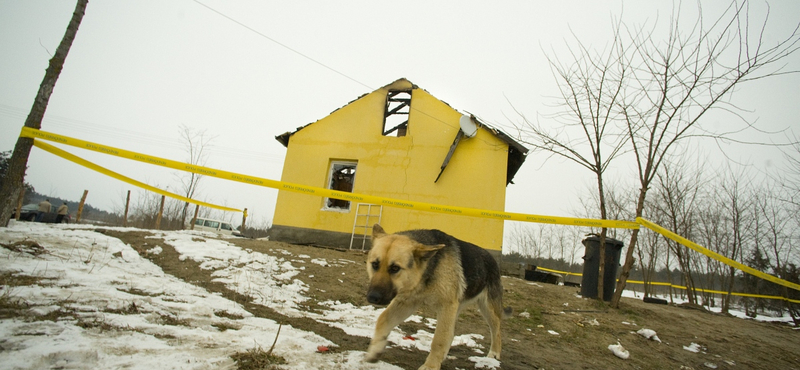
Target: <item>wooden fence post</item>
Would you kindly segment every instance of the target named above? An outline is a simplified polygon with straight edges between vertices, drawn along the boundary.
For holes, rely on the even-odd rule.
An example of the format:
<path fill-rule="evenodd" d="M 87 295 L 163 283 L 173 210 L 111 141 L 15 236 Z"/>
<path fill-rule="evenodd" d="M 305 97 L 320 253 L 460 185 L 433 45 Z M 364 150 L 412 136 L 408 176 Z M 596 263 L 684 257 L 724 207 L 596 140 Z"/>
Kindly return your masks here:
<path fill-rule="evenodd" d="M 194 230 L 195 225 L 197 218 L 199 210 L 199 204 L 197 204 L 195 210 L 193 218 L 191 222 L 191 226 L 190 230 Z"/>
<path fill-rule="evenodd" d="M 123 222 L 122 226 L 127 228 L 128 215 L 130 199 L 131 192 L 129 189 L 127 192 L 126 202 L 124 212 Z"/>
<path fill-rule="evenodd" d="M 244 235 L 246 227 L 246 220 L 248 215 L 247 208 L 244 208 L 243 213 L 242 221 L 241 225 L 240 230 L 241 235 Z"/>
<path fill-rule="evenodd" d="M 83 196 L 81 198 L 77 211 L 75 223 L 76 223 L 80 222 L 85 202 L 88 194 L 88 190 L 84 190 Z"/>
<path fill-rule="evenodd" d="M 165 201 L 165 197 L 166 196 L 162 195 L 160 206 L 160 208 L 157 216 L 155 228 L 156 230 L 160 230 L 160 223 L 161 223 L 164 206 Z"/>

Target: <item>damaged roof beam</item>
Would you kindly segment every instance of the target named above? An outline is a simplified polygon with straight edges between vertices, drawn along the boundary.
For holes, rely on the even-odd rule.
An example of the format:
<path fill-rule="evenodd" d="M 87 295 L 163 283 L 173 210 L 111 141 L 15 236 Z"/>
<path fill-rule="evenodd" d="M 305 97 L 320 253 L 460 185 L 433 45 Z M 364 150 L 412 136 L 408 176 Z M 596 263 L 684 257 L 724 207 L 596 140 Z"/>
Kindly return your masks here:
<path fill-rule="evenodd" d="M 408 123 L 408 121 L 404 121 L 404 122 L 398 125 L 383 133 L 384 136 L 387 136 L 394 132 L 402 127 L 406 127 Z"/>
<path fill-rule="evenodd" d="M 396 114 L 408 114 L 408 112 L 398 112 L 403 108 L 408 106 L 408 103 L 403 103 L 391 110 L 386 113 L 386 117 Z"/>

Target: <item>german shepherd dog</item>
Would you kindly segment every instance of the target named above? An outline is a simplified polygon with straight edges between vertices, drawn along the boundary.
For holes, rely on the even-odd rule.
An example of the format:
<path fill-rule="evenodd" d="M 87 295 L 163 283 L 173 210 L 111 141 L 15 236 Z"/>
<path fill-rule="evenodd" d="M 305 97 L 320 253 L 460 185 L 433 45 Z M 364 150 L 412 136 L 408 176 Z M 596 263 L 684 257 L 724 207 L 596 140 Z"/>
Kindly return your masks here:
<path fill-rule="evenodd" d="M 364 361 L 375 362 L 387 344 L 387 338 L 392 329 L 401 323 L 423 304 L 437 310 L 437 323 L 429 355 L 420 370 L 440 369 L 441 363 L 449 351 L 454 335 L 455 324 L 460 311 L 469 304 L 476 303 L 490 329 L 491 337 L 491 348 L 486 356 L 500 360 L 501 344 L 500 325 L 502 317 L 511 316 L 511 309 L 502 307 L 502 288 L 499 268 L 493 257 L 485 250 L 475 245 L 455 238 L 438 230 L 414 230 L 388 234 L 376 223 L 372 232 L 372 246 L 365 263 L 370 281 L 366 299 L 372 304 L 388 306 L 378 318 L 374 334 Z"/>

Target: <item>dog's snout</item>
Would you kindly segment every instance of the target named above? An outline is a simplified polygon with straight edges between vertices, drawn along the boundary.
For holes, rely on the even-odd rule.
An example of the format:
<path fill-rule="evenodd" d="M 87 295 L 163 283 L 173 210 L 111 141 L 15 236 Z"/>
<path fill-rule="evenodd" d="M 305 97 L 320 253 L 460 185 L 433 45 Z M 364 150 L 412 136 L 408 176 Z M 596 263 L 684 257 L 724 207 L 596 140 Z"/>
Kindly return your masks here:
<path fill-rule="evenodd" d="M 367 297 L 368 302 L 372 304 L 381 304 L 383 298 L 381 293 L 373 290 L 368 292 Z"/>
<path fill-rule="evenodd" d="M 377 287 L 373 287 L 368 290 L 367 297 L 368 302 L 372 304 L 381 305 L 387 305 L 394 299 L 395 293 L 392 289 L 382 289 Z"/>

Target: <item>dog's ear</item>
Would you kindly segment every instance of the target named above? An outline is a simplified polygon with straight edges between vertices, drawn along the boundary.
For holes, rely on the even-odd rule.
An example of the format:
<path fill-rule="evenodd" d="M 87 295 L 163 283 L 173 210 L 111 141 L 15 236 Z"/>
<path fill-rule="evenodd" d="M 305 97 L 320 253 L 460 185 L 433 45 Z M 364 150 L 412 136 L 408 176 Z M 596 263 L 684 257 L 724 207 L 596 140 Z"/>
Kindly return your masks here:
<path fill-rule="evenodd" d="M 413 254 L 414 254 L 415 259 L 421 260 L 425 260 L 431 258 L 436 252 L 445 247 L 445 244 L 431 245 L 427 245 L 415 243 Z"/>
<path fill-rule="evenodd" d="M 378 224 L 374 224 L 372 232 L 372 238 L 375 239 L 386 235 L 386 233 L 382 227 Z"/>

